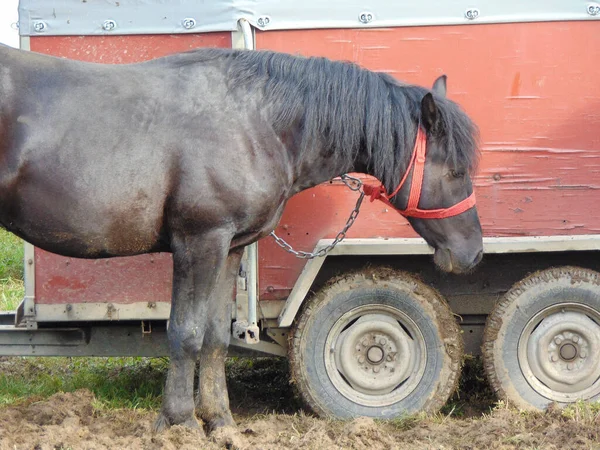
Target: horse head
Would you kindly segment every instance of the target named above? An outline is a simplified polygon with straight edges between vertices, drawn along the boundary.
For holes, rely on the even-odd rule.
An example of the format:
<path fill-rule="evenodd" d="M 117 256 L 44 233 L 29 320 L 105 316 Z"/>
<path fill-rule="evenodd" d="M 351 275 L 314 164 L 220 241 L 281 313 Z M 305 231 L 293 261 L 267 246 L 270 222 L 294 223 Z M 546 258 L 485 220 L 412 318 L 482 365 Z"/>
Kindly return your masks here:
<path fill-rule="evenodd" d="M 408 205 L 403 212 L 415 231 L 434 248 L 434 261 L 439 268 L 446 272 L 461 273 L 467 272 L 473 268 L 481 261 L 483 252 L 482 231 L 475 204 L 471 175 L 475 168 L 477 157 L 476 130 L 473 124 L 457 105 L 446 99 L 446 77 L 442 76 L 435 81 L 432 91 L 425 94 L 421 101 L 420 133 L 417 137 L 417 145 L 420 135 L 424 144 L 421 173 L 419 181 L 419 161 L 415 161 L 412 172 L 407 180 L 407 188 L 401 189 L 395 201 L 397 207 Z"/>

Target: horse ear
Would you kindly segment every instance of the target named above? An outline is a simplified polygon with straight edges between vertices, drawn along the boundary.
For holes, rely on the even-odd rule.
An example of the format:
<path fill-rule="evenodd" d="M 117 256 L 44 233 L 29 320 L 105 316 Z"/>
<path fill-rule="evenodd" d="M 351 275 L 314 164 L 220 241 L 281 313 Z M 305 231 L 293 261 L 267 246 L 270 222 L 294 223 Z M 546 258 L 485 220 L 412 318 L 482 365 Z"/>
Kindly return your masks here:
<path fill-rule="evenodd" d="M 437 95 L 441 97 L 446 97 L 447 83 L 447 77 L 446 75 L 442 75 L 436 79 L 433 85 L 432 91 Z"/>
<path fill-rule="evenodd" d="M 437 122 L 438 116 L 437 106 L 436 105 L 432 93 L 427 93 L 423 98 L 421 102 L 421 109 L 422 123 L 427 131 L 433 130 Z"/>

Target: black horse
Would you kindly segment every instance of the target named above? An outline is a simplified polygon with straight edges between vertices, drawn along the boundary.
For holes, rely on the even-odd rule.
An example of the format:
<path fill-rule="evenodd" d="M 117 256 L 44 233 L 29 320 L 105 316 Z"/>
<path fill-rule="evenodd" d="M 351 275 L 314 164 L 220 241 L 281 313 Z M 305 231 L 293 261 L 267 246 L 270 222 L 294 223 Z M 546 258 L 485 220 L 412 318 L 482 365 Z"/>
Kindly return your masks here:
<path fill-rule="evenodd" d="M 159 430 L 176 423 L 198 428 L 194 408 L 210 430 L 233 425 L 225 383 L 224 362 L 230 337 L 229 308 L 244 246 L 269 234 L 277 224 L 287 200 L 296 193 L 349 171 L 375 175 L 390 192 L 397 186 L 409 164 L 419 127 L 426 133 L 427 153 L 420 209 L 447 208 L 469 197 L 473 190 L 469 174 L 477 160 L 476 127 L 455 103 L 445 99 L 446 77 L 437 80 L 432 91 L 416 86 L 402 85 L 389 76 L 364 70 L 352 64 L 266 52 L 202 49 L 132 65 L 100 65 L 60 59 L 0 46 L 0 224 L 40 248 L 62 255 L 81 258 L 101 258 L 171 251 L 174 264 L 172 305 L 169 330 L 170 362 L 162 408 L 155 427 Z M 444 219 L 409 218 L 411 225 L 435 250 L 434 261 L 441 269 L 458 273 L 470 270 L 482 257 L 482 233 L 475 207 Z M 407 205 L 411 177 L 391 202 L 400 209 Z M 199 399 L 194 404 L 194 367 L 200 359 Z"/>

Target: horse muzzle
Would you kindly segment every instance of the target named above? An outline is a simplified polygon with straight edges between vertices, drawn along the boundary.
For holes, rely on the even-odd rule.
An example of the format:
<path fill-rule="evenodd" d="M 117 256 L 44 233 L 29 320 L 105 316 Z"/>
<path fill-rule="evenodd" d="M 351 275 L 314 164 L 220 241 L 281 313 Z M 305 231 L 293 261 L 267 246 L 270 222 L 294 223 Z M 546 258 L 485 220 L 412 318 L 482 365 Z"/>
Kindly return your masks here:
<path fill-rule="evenodd" d="M 438 268 L 445 272 L 456 274 L 463 274 L 471 272 L 481 261 L 483 257 L 483 250 L 481 247 L 470 252 L 460 251 L 453 251 L 448 248 L 440 248 L 435 250 L 434 255 L 434 261 Z"/>

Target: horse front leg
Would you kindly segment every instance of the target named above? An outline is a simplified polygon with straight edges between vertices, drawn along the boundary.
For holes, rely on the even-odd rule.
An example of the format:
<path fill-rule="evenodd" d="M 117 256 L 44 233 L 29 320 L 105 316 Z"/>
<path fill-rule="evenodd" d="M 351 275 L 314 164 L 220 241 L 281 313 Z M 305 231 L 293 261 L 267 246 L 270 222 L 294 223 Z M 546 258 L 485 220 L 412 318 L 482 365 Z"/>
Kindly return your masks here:
<path fill-rule="evenodd" d="M 231 333 L 231 308 L 234 304 L 233 300 L 235 281 L 239 271 L 243 249 L 236 249 L 229 254 L 227 261 L 220 275 L 218 284 L 213 292 L 209 306 L 208 320 L 202 348 L 200 352 L 199 377 L 199 393 L 197 401 L 197 410 L 207 429 L 211 432 L 221 430 L 223 440 L 235 440 L 235 423 L 231 414 L 225 376 L 225 364 Z M 231 442 L 224 442 L 224 444 L 231 444 Z"/>
<path fill-rule="evenodd" d="M 173 255 L 173 293 L 168 335 L 170 354 L 170 361 L 160 414 L 154 426 L 155 431 L 161 431 L 169 426 L 178 424 L 194 428 L 200 428 L 194 414 L 194 376 L 195 364 L 202 346 L 208 320 L 209 302 L 216 286 L 221 272 L 224 268 L 231 240 L 231 233 L 226 230 L 214 230 L 198 236 L 180 235 L 174 234 L 171 243 Z"/>

